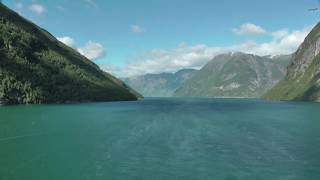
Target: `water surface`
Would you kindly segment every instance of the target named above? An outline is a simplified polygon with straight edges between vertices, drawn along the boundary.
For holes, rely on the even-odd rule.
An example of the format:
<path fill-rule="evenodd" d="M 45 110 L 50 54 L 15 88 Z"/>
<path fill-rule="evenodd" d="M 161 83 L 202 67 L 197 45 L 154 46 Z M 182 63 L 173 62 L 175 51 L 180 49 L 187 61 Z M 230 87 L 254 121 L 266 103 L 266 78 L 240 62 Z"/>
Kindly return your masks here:
<path fill-rule="evenodd" d="M 256 100 L 236 99 L 147 99 L 142 101 L 134 102 L 95 103 L 87 104 L 18 106 L 0 107 L 0 180 L 99 180 L 132 180 L 245 180 L 320 180 L 320 104 L 314 103 L 270 102 Z"/>

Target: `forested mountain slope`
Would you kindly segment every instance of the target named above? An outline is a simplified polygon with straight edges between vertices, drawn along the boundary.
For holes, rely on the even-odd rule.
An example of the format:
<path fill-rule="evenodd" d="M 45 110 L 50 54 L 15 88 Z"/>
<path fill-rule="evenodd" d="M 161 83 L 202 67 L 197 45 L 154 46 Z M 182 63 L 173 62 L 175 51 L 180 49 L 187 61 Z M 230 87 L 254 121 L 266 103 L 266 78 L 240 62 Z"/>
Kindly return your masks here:
<path fill-rule="evenodd" d="M 0 3 L 0 102 L 3 104 L 28 104 L 51 103 L 57 103 L 87 101 L 102 101 L 125 100 L 137 100 L 137 94 L 122 82 L 109 74 L 104 72 L 96 65 L 73 49 L 60 42 L 48 32 L 32 23 Z"/>

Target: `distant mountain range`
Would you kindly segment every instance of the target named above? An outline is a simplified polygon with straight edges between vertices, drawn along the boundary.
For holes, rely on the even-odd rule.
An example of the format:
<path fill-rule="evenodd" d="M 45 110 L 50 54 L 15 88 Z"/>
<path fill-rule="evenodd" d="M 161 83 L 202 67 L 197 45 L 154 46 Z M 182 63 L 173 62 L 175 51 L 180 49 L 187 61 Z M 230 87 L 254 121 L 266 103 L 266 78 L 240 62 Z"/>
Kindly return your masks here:
<path fill-rule="evenodd" d="M 270 89 L 283 78 L 286 72 L 286 67 L 290 60 L 291 56 L 287 55 L 275 56 L 259 56 L 237 52 L 238 53 L 231 53 L 219 55 L 212 60 L 191 78 L 185 82 L 178 88 L 174 94 L 177 97 L 245 97 L 249 98 L 254 97 L 259 97 Z"/>
<path fill-rule="evenodd" d="M 320 101 L 320 23 L 315 26 L 298 49 L 293 55 L 265 56 L 258 56 L 250 54 L 240 53 L 230 53 L 217 56 L 207 64 L 200 71 L 194 71 L 188 78 L 182 79 L 179 83 L 167 93 L 157 93 L 158 96 L 164 96 L 187 97 L 260 97 L 272 100 L 292 100 L 315 101 Z M 148 95 L 153 96 L 154 88 L 158 92 L 163 91 L 160 81 L 153 81 L 143 81 L 148 88 L 144 90 Z M 132 81 L 130 84 L 135 87 L 136 82 Z M 171 92 L 176 89 L 174 93 Z"/>
<path fill-rule="evenodd" d="M 76 51 L 60 42 L 48 32 L 27 20 L 5 6 L 0 1 L 0 104 L 29 104 L 52 103 L 99 101 L 130 100 L 135 100 L 140 96 L 137 93 L 122 82 L 109 74 L 104 72 L 94 63 L 80 54 Z"/>
<path fill-rule="evenodd" d="M 237 52 L 219 55 L 217 56 L 207 64 L 200 70 L 184 69 L 174 73 L 149 74 L 122 79 L 126 83 L 146 97 L 172 97 L 170 96 L 180 97 L 260 97 L 269 90 L 285 76 L 286 68 L 290 61 L 291 55 L 267 56 L 259 56 Z"/>
<path fill-rule="evenodd" d="M 265 94 L 264 98 L 272 100 L 293 100 L 316 101 L 320 101 L 320 23 L 318 23 L 306 38 L 302 44 L 294 54 L 286 75 L 284 79 L 280 82 L 273 88 L 269 92 Z"/>
<path fill-rule="evenodd" d="M 126 83 L 139 92 L 145 97 L 171 97 L 173 94 L 177 89 L 179 87 L 187 80 L 193 76 L 197 71 L 198 70 L 190 69 L 184 69 L 174 73 L 167 73 L 153 74 L 149 74 L 138 76 L 131 77 L 127 78 L 123 78 L 124 82 Z"/>

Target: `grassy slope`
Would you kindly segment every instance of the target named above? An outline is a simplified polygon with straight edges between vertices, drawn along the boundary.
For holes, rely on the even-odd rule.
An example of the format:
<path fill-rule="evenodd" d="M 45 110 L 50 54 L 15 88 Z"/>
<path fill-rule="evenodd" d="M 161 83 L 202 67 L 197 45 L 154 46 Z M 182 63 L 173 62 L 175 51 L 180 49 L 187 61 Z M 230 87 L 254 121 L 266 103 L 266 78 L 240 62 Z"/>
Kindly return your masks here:
<path fill-rule="evenodd" d="M 71 48 L 60 42 L 49 33 L 34 24 L 23 18 L 0 3 L 0 102 L 11 104 L 40 103 L 55 103 L 81 101 L 98 101 L 121 100 L 136 100 L 138 95 L 122 82 L 109 74 L 104 72 L 95 64 Z"/>

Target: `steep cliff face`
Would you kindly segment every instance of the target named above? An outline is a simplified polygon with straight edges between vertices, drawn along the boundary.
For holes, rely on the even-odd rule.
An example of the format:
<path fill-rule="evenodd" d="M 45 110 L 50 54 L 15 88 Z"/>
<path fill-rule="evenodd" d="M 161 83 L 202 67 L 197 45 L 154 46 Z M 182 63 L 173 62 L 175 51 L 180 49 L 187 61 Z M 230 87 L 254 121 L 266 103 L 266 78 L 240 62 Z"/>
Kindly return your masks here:
<path fill-rule="evenodd" d="M 102 101 L 125 100 L 136 100 L 138 95 L 121 81 L 109 74 L 104 72 L 95 64 L 83 56 L 73 49 L 63 44 L 48 32 L 25 19 L 0 3 L 0 104 L 24 104 L 57 103 L 87 101 Z"/>
<path fill-rule="evenodd" d="M 191 78 L 181 85 L 181 87 L 175 92 L 174 96 L 183 97 L 259 97 L 284 77 L 286 71 L 285 68 L 290 60 L 290 56 L 278 56 L 274 57 L 266 56 L 262 57 L 243 53 L 229 53 L 227 54 L 219 55 L 212 60 Z"/>
<path fill-rule="evenodd" d="M 305 40 L 301 45 L 293 56 L 292 61 L 289 67 L 288 68 L 288 73 L 286 77 L 289 79 L 294 79 L 305 72 L 312 63 L 315 57 L 319 54 L 320 50 L 320 24 L 318 24 L 310 33 Z"/>
<path fill-rule="evenodd" d="M 264 96 L 264 98 L 272 100 L 297 100 L 314 101 L 318 101 L 320 97 L 320 54 L 320 24 L 317 24 L 294 54 L 291 62 L 287 69 L 287 73 L 284 79 L 267 93 Z"/>

